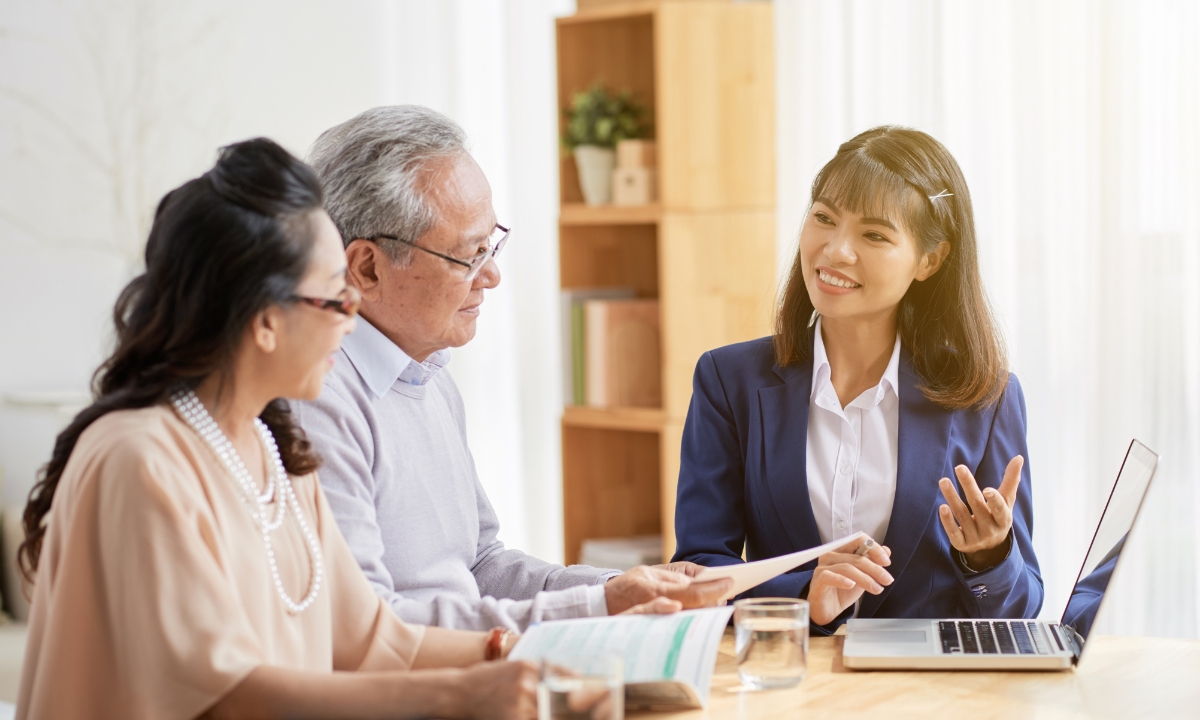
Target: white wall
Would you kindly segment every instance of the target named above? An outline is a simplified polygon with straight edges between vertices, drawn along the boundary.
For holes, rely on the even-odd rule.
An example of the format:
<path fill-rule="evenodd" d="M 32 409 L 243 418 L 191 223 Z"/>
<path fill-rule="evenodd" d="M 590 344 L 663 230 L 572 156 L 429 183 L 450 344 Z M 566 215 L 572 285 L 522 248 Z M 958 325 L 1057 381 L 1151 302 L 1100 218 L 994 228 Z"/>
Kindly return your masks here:
<path fill-rule="evenodd" d="M 404 1 L 241 0 L 52 0 L 33 4 L 6 0 L 0 6 L 0 308 L 0 394 L 38 390 L 83 390 L 111 341 L 109 313 L 118 291 L 136 273 L 151 211 L 162 193 L 211 166 L 217 146 L 253 136 L 268 135 L 301 156 L 320 131 L 374 105 L 407 102 L 429 105 L 461 121 L 470 136 L 474 153 L 493 183 L 498 216 L 515 229 L 502 261 L 503 284 L 486 298 L 478 339 L 454 356 L 451 366 L 468 406 L 470 435 L 481 477 L 500 515 L 506 541 L 552 560 L 562 558 L 557 417 L 559 406 L 557 347 L 541 329 L 555 326 L 556 234 L 552 16 L 574 10 L 571 0 Z M 49 412 L 0 406 L 0 467 L 4 474 L 3 503 L 22 506 L 37 468 L 46 460 L 61 419 Z"/>

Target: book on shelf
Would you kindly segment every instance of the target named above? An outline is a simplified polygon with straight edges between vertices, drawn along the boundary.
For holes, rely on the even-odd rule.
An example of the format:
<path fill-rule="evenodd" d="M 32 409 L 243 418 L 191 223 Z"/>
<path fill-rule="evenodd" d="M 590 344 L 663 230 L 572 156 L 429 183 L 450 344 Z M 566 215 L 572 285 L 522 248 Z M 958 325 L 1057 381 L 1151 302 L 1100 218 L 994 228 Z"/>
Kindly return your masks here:
<path fill-rule="evenodd" d="M 622 300 L 588 300 L 584 302 L 585 383 L 587 405 L 594 407 L 661 407 L 661 395 L 659 302 L 653 299 L 626 299 Z"/>
<path fill-rule="evenodd" d="M 581 406 L 586 404 L 585 378 L 585 352 L 586 348 L 584 336 L 584 307 L 582 303 L 575 303 L 570 306 L 570 351 L 569 374 L 570 383 L 568 396 L 572 404 Z"/>
<path fill-rule="evenodd" d="M 585 328 L 584 303 L 589 300 L 598 299 L 626 299 L 635 297 L 635 290 L 627 287 L 591 287 L 585 288 L 563 289 L 561 297 L 561 308 L 563 352 L 563 392 L 564 404 L 587 405 L 585 378 L 586 374 L 585 361 Z"/>

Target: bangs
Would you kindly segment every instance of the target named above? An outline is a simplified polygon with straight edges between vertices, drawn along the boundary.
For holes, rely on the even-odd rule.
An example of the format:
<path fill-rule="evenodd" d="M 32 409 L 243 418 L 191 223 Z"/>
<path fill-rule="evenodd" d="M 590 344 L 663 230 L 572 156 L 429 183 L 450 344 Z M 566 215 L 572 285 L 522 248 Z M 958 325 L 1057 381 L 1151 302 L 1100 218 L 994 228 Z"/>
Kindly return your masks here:
<path fill-rule="evenodd" d="M 862 216 L 887 220 L 897 227 L 903 226 L 911 232 L 916 229 L 918 219 L 923 209 L 920 194 L 900 176 L 860 150 L 839 154 L 824 167 L 814 180 L 810 201 L 830 204 L 840 211 L 848 211 Z"/>
<path fill-rule="evenodd" d="M 988 304 L 978 266 L 974 221 L 967 181 L 954 158 L 942 144 L 922 131 L 894 126 L 880 126 L 862 132 L 838 147 L 837 154 L 820 169 L 813 181 L 810 200 L 851 217 L 833 225 L 852 226 L 856 215 L 863 223 L 887 223 L 923 254 L 940 251 L 940 263 L 922 281 L 912 280 L 895 308 L 895 326 L 925 399 L 948 409 L 980 408 L 996 402 L 1004 394 L 1009 376 L 1003 342 Z M 803 244 L 799 242 L 777 314 L 773 342 L 775 362 L 782 367 L 812 361 L 814 345 L 812 322 L 817 310 L 810 295 Z M 810 223 L 825 223 L 826 218 L 817 218 L 810 207 L 800 229 L 801 241 Z M 815 236 L 814 245 L 825 240 Z"/>

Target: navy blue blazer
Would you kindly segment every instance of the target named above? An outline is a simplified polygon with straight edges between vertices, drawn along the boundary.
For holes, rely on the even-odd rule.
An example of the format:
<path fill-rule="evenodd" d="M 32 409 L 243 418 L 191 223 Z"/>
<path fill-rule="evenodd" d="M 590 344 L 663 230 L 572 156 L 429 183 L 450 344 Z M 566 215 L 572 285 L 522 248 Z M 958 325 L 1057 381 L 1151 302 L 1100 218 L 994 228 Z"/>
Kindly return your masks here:
<path fill-rule="evenodd" d="M 1040 611 L 1044 589 L 1032 543 L 1032 506 L 1024 398 L 1017 378 L 1011 374 L 1001 400 L 985 409 L 947 410 L 929 401 L 921 391 L 907 351 L 902 346 L 899 367 L 898 483 L 884 543 L 892 549 L 890 572 L 896 580 L 879 595 L 863 594 L 859 618 L 1033 618 Z M 719 348 L 702 355 L 695 370 L 692 398 L 683 434 L 675 520 L 677 550 L 674 558 L 712 567 L 740 563 L 744 545 L 747 560 L 753 561 L 791 553 L 821 544 L 809 496 L 806 477 L 807 426 L 812 382 L 812 360 L 785 368 L 777 365 L 770 337 Z M 1014 513 L 1011 551 L 1001 565 L 968 577 L 951 557 L 951 546 L 936 512 L 943 499 L 937 484 L 945 476 L 957 482 L 952 468 L 961 463 L 970 469 L 981 487 L 998 487 L 1010 458 L 1019 454 L 1026 458 Z M 758 586 L 744 595 L 757 597 L 806 597 L 815 561 Z M 830 633 L 850 615 L 852 607 L 830 625 L 813 629 Z"/>

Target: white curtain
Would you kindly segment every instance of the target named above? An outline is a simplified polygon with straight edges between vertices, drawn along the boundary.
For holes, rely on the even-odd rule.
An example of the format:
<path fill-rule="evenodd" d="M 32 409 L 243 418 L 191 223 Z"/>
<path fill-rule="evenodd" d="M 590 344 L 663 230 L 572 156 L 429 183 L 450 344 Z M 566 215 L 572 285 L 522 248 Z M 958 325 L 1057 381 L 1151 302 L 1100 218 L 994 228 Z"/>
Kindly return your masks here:
<path fill-rule="evenodd" d="M 475 154 L 492 183 L 498 217 L 515 230 L 501 261 L 504 282 L 486 299 L 476 340 L 455 354 L 449 368 L 461 387 L 468 410 L 470 439 L 479 473 L 501 518 L 503 540 L 552 561 L 562 557 L 558 417 L 561 411 L 557 332 L 557 133 L 554 94 L 553 17 L 574 11 L 574 0 L 365 0 L 345 4 L 314 0 L 51 0 L 0 5 L 0 307 L 0 396 L 33 391 L 82 391 L 111 343 L 109 312 L 120 288 L 137 272 L 153 206 L 165 191 L 211 167 L 217 146 L 258 135 L 270 136 L 301 156 L 321 131 L 375 104 L 421 103 L 447 113 L 466 127 Z M 0 403 L 0 456 L 4 504 L 20 508 L 64 418 L 54 413 Z"/>
<path fill-rule="evenodd" d="M 1070 0 L 1006 2 L 941 2 L 934 0 L 776 0 L 779 167 L 779 267 L 789 267 L 812 176 L 843 141 L 876 124 L 900 124 L 922 129 L 945 143 L 961 164 L 971 188 L 987 289 L 1005 330 L 1014 370 L 1026 391 L 1035 513 L 1034 540 L 1047 588 L 1042 617 L 1058 618 L 1128 443 L 1136 436 L 1162 455 L 1162 462 L 1098 628 L 1100 632 L 1197 637 L 1200 615 L 1200 317 L 1200 5 L 1169 0 Z"/>

